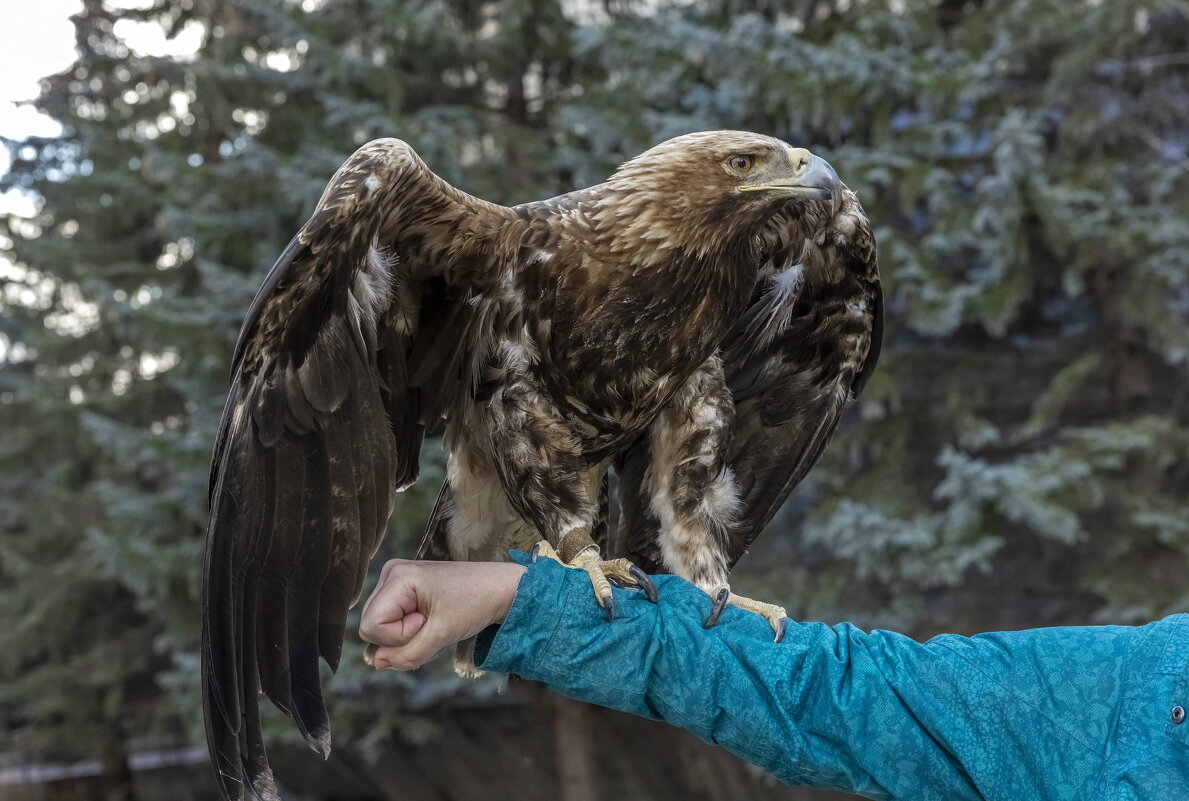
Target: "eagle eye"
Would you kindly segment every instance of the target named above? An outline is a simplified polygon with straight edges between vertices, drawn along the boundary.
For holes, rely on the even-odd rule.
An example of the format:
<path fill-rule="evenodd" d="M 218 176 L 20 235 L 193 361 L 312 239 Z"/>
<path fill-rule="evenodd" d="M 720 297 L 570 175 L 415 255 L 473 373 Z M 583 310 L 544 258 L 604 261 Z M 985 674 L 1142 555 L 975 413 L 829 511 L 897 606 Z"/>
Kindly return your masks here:
<path fill-rule="evenodd" d="M 727 159 L 726 164 L 730 172 L 740 176 L 748 174 L 754 168 L 755 160 L 753 156 L 745 154 L 736 154 L 731 156 Z"/>

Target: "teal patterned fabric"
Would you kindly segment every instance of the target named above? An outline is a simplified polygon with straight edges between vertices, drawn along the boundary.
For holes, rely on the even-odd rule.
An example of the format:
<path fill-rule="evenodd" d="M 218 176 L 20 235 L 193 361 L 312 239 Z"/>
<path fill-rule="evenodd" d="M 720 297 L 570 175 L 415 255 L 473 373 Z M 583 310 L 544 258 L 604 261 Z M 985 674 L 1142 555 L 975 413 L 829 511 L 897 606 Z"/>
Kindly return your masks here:
<path fill-rule="evenodd" d="M 505 623 L 482 634 L 476 654 L 479 667 L 541 681 L 572 697 L 678 725 L 770 771 L 784 782 L 852 792 L 876 799 L 1034 801 L 1189 801 L 1189 722 L 1174 723 L 1173 707 L 1189 707 L 1189 615 L 1178 615 L 1141 627 L 1053 628 L 963 637 L 943 634 L 922 644 L 888 630 L 866 633 L 848 624 L 793 623 L 783 643 L 774 643 L 768 622 L 755 614 L 729 607 L 714 630 L 700 628 L 711 604 L 706 594 L 676 577 L 656 576 L 661 601 L 652 605 L 637 591 L 615 590 L 615 619 L 607 624 L 585 574 L 543 558 L 529 567 Z M 524 553 L 513 552 L 515 560 L 529 565 Z"/>

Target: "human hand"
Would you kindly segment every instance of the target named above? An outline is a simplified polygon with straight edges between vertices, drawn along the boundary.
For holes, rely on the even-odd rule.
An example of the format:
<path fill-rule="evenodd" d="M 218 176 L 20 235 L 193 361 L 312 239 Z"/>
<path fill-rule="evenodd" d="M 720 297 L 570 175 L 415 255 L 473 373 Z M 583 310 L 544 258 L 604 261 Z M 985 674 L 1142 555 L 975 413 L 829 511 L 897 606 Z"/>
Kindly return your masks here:
<path fill-rule="evenodd" d="M 359 636 L 370 644 L 365 658 L 377 669 L 411 670 L 424 664 L 444 647 L 476 635 L 488 626 L 504 620 L 526 568 L 514 563 L 479 562 L 419 561 L 396 559 L 384 564 L 379 581 L 363 607 Z"/>

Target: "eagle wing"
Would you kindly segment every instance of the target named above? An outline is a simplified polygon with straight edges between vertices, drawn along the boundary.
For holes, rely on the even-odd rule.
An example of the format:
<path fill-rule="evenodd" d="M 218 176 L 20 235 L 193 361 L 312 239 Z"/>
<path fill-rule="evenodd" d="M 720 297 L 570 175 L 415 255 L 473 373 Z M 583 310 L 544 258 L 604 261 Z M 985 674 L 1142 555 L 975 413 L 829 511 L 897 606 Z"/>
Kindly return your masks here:
<path fill-rule="evenodd" d="M 235 352 L 231 386 L 217 437 L 210 479 L 210 513 L 203 580 L 202 683 L 208 744 L 224 798 L 277 798 L 262 739 L 257 696 L 260 690 L 294 719 L 312 749 L 329 753 L 330 729 L 320 687 L 318 658 L 337 669 L 348 610 L 361 591 L 368 562 L 380 544 L 396 491 L 417 479 L 420 446 L 426 429 L 435 429 L 469 380 L 500 280 L 513 265 L 518 246 L 511 210 L 475 199 L 439 180 L 405 143 L 390 139 L 368 143 L 351 157 L 329 183 L 316 210 L 278 259 L 249 309 Z"/>
<path fill-rule="evenodd" d="M 844 404 L 860 393 L 878 362 L 883 326 L 883 307 L 874 240 L 856 196 L 846 189 L 838 209 L 827 222 L 777 214 L 763 231 L 763 261 L 750 303 L 719 348 L 735 409 L 732 441 L 724 463 L 732 471 L 739 498 L 738 515 L 724 546 L 729 566 L 734 565 L 821 456 L 838 423 Z M 620 514 L 616 549 L 648 570 L 660 567 L 659 525 L 642 490 L 652 453 L 645 436 L 623 453 L 618 461 Z"/>

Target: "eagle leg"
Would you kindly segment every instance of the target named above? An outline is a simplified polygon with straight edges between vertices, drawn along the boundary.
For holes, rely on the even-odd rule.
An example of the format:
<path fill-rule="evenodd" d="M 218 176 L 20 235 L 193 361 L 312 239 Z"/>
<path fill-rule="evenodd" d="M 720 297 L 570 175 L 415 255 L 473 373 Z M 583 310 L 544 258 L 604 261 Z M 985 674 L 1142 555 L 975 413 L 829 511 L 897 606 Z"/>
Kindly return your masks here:
<path fill-rule="evenodd" d="M 570 567 L 581 569 L 587 573 L 599 603 L 608 621 L 613 620 L 614 606 L 611 589 L 612 581 L 616 586 L 641 589 L 650 602 L 656 602 L 658 595 L 657 587 L 646 573 L 627 559 L 602 560 L 594 543 L 583 546 L 567 560 L 560 556 L 547 541 L 542 540 L 534 548 L 531 555 L 533 562 L 543 555 Z M 563 538 L 562 551 L 574 551 L 573 540 L 579 539 L 579 532 L 575 531 Z"/>
<path fill-rule="evenodd" d="M 772 626 L 775 633 L 774 642 L 781 642 L 785 635 L 789 621 L 785 609 L 780 606 L 754 600 L 731 592 L 729 586 L 724 585 L 710 594 L 714 600 L 712 608 L 703 625 L 706 630 L 717 625 L 720 615 L 728 603 L 742 609 L 749 610 L 766 618 Z"/>

